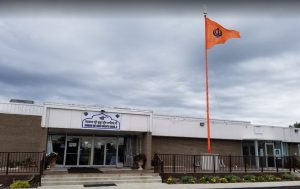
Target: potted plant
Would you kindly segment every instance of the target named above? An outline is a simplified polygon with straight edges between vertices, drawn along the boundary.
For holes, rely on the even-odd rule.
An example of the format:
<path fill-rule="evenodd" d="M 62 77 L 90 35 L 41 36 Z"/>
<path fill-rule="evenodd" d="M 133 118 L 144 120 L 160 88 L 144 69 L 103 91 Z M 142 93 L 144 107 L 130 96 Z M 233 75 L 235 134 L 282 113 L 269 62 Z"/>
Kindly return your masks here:
<path fill-rule="evenodd" d="M 48 165 L 50 169 L 54 169 L 56 164 L 57 156 L 58 158 L 58 153 L 54 152 L 52 152 L 46 156 L 46 160 L 47 164 Z"/>
<path fill-rule="evenodd" d="M 138 170 L 143 170 L 145 167 L 146 162 L 146 158 L 145 154 L 141 153 L 143 154 L 139 154 L 135 156 L 134 157 L 134 161 L 136 164 L 137 166 L 138 164 Z"/>

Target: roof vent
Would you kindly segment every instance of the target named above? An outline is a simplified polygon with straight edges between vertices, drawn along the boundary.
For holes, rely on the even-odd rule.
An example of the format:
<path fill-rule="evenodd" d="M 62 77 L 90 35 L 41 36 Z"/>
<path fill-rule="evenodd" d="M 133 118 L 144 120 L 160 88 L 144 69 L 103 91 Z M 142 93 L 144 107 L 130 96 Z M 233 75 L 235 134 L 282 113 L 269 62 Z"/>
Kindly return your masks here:
<path fill-rule="evenodd" d="M 10 103 L 16 103 L 29 104 L 34 104 L 34 101 L 30 100 L 15 99 L 14 99 L 12 99 L 11 98 Z"/>

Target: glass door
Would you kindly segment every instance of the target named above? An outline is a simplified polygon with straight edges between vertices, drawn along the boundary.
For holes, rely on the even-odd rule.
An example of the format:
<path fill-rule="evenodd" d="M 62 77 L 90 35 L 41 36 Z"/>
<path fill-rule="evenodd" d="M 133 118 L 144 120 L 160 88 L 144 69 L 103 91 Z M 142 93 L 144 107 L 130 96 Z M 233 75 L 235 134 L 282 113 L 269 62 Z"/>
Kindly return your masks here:
<path fill-rule="evenodd" d="M 105 157 L 106 164 L 104 165 L 116 165 L 117 161 L 117 140 L 114 138 L 110 138 L 107 140 L 106 147 L 106 159 Z"/>
<path fill-rule="evenodd" d="M 91 165 L 91 158 L 92 142 L 92 138 L 88 137 L 81 137 L 80 139 L 80 143 L 79 160 L 79 165 Z"/>
<path fill-rule="evenodd" d="M 274 150 L 274 144 L 272 143 L 266 143 L 265 146 L 266 151 L 266 155 L 267 167 L 274 167 L 275 165 Z"/>
<path fill-rule="evenodd" d="M 93 165 L 104 165 L 105 157 L 106 145 L 105 141 L 101 138 L 95 138 L 94 143 L 94 150 L 93 161 Z"/>
<path fill-rule="evenodd" d="M 108 138 L 101 137 L 103 138 L 95 138 L 94 141 L 94 148 L 93 161 L 93 165 L 116 165 L 117 161 L 117 138 Z"/>
<path fill-rule="evenodd" d="M 78 163 L 78 156 L 79 150 L 78 152 L 79 146 L 79 138 L 77 137 L 68 137 L 66 143 L 66 160 L 65 165 L 77 165 Z"/>

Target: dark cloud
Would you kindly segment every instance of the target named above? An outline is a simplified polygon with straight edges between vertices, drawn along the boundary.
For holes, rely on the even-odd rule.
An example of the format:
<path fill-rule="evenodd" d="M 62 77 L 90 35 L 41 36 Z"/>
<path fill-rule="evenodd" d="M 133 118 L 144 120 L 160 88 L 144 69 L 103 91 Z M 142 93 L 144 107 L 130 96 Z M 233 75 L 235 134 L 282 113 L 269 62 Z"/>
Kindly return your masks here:
<path fill-rule="evenodd" d="M 300 25 L 299 21 L 300 14 L 295 11 L 297 3 L 290 2 L 280 3 L 276 1 L 271 4 L 267 1 L 242 3 L 235 1 L 217 2 L 202 2 L 190 1 L 184 2 L 143 3 L 121 4 L 116 2 L 99 7 L 92 6 L 94 2 L 68 4 L 64 3 L 60 5 L 51 2 L 46 9 L 45 4 L 31 3 L 21 6 L 16 2 L 2 4 L 0 24 L 0 84 L 1 90 L 0 99 L 7 101 L 11 98 L 20 98 L 31 99 L 41 102 L 47 101 L 83 104 L 100 104 L 108 106 L 120 106 L 151 109 L 158 113 L 188 115 L 205 117 L 205 78 L 204 55 L 204 22 L 202 14 L 202 5 L 206 4 L 210 17 L 229 29 L 240 30 L 241 39 L 233 39 L 222 45 L 218 45 L 209 50 L 211 115 L 215 118 L 252 121 L 256 123 L 286 126 L 297 121 L 300 110 L 296 105 L 300 103 L 297 97 L 300 79 L 297 72 L 300 66 L 297 56 L 300 50 L 297 34 Z"/>

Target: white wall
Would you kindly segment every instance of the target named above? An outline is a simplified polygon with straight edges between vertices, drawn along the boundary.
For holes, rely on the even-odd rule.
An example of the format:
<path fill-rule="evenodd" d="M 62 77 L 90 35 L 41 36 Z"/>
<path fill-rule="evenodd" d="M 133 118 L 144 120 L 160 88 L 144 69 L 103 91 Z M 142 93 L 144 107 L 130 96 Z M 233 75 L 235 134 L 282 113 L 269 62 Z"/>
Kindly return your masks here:
<path fill-rule="evenodd" d="M 300 128 L 299 132 L 295 132 L 295 128 L 278 127 L 270 126 L 253 125 L 249 122 L 238 121 L 220 120 L 211 120 L 211 138 L 216 139 L 221 139 L 244 140 L 276 140 L 288 142 L 295 142 L 300 143 Z M 201 119 L 186 117 L 169 116 L 157 115 L 153 115 L 153 128 L 152 132 L 153 136 L 161 136 L 184 137 L 203 138 L 207 138 L 207 132 L 206 121 L 205 119 Z M 200 122 L 205 123 L 205 126 L 200 126 Z"/>
<path fill-rule="evenodd" d="M 27 115 L 31 115 L 42 116 L 43 112 L 43 106 L 36 105 L 32 104 L 12 103 L 0 103 L 0 113 L 13 114 Z"/>
<path fill-rule="evenodd" d="M 83 111 L 99 111 L 103 109 L 107 112 L 114 112 L 120 114 L 122 118 L 121 127 L 121 131 L 152 132 L 152 136 L 165 136 L 182 137 L 203 138 L 207 138 L 207 131 L 206 126 L 200 126 L 200 122 L 206 123 L 205 119 L 175 116 L 153 115 L 153 111 L 146 111 L 130 109 L 125 109 L 108 107 L 96 107 L 59 104 L 51 104 L 47 103 L 43 106 L 27 104 L 11 103 L 0 103 L 0 113 L 42 116 L 42 127 L 61 128 L 76 128 L 81 129 L 81 116 Z M 288 142 L 295 142 L 300 143 L 300 129 L 281 127 L 254 125 L 249 122 L 241 121 L 217 120 L 211 120 L 211 138 L 220 139 L 247 140 L 278 140 Z"/>
<path fill-rule="evenodd" d="M 152 112 L 145 113 L 147 112 L 139 112 L 135 111 L 131 112 L 129 110 L 125 110 L 106 108 L 94 109 L 96 108 L 89 108 L 61 106 L 53 105 L 46 105 L 44 111 L 43 122 L 42 126 L 52 128 L 61 128 L 84 129 L 91 129 L 89 128 L 82 128 L 82 116 L 83 112 L 88 111 L 96 111 L 100 112 L 101 109 L 105 109 L 105 113 L 106 112 L 118 113 L 121 117 L 121 122 L 120 131 L 126 131 L 147 132 L 151 132 L 151 122 Z"/>

